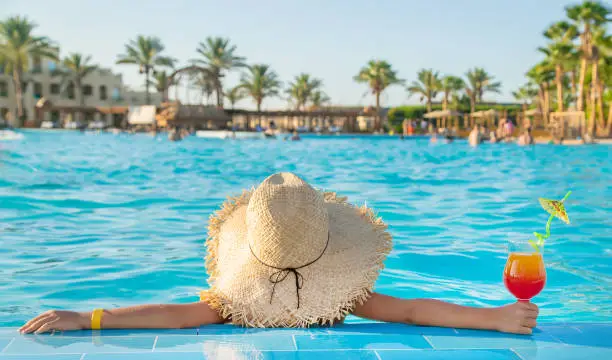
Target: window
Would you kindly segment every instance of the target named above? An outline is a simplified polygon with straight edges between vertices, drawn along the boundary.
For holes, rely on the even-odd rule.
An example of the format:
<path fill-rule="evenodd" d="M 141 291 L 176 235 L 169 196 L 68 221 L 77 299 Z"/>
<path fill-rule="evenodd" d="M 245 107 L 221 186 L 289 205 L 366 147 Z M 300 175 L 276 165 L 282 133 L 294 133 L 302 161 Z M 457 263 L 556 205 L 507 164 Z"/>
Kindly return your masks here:
<path fill-rule="evenodd" d="M 33 60 L 32 73 L 41 73 L 42 71 L 42 66 L 41 59 L 39 58 L 34 58 Z"/>
<path fill-rule="evenodd" d="M 40 99 L 43 95 L 42 92 L 43 94 L 42 88 L 42 84 L 38 82 L 35 82 L 34 85 L 34 96 L 36 99 Z"/>
<path fill-rule="evenodd" d="M 59 111 L 52 111 L 51 114 L 51 121 L 56 122 L 58 122 L 60 119 L 60 115 Z"/>
<path fill-rule="evenodd" d="M 66 90 L 66 94 L 69 100 L 70 99 L 74 99 L 75 97 L 75 87 L 73 83 L 70 83 L 67 88 Z"/>
<path fill-rule="evenodd" d="M 8 85 L 6 81 L 0 81 L 0 97 L 8 97 Z"/>
<path fill-rule="evenodd" d="M 102 85 L 99 87 L 100 100 L 106 100 L 107 98 L 106 86 Z"/>
<path fill-rule="evenodd" d="M 56 95 L 60 94 L 61 89 L 60 84 L 51 84 L 50 87 L 50 93 L 54 95 Z"/>
<path fill-rule="evenodd" d="M 53 61 L 49 61 L 48 64 L 48 68 L 49 72 L 53 73 L 54 72 L 57 70 L 57 64 Z"/>
<path fill-rule="evenodd" d="M 90 96 L 94 93 L 93 92 L 92 86 L 88 85 L 84 85 L 82 91 L 84 96 Z"/>
<path fill-rule="evenodd" d="M 86 112 L 85 115 L 85 120 L 86 122 L 90 122 L 94 120 L 94 113 L 92 112 Z"/>
<path fill-rule="evenodd" d="M 112 99 L 116 101 L 120 100 L 121 98 L 121 94 L 119 89 L 118 88 L 114 88 L 112 92 Z"/>

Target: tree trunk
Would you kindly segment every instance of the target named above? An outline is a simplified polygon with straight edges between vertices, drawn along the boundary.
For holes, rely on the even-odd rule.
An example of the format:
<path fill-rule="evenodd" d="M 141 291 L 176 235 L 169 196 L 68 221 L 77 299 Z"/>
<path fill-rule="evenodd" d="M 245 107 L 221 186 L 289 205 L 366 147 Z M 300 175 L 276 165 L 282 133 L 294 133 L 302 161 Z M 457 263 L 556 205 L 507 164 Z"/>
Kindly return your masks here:
<path fill-rule="evenodd" d="M 603 104 L 601 105 L 601 111 L 600 116 L 597 116 L 597 113 L 600 107 L 595 104 L 600 104 L 602 94 L 603 94 L 600 90 L 600 82 L 598 78 L 598 71 L 599 69 L 598 64 L 598 60 L 599 59 L 595 58 L 592 64 L 592 82 L 591 80 L 592 96 L 595 98 L 590 101 L 594 106 L 590 109 L 593 113 L 593 120 L 597 119 L 597 128 L 604 128 L 603 113 Z"/>
<path fill-rule="evenodd" d="M 431 97 L 427 97 L 427 111 L 430 112 L 432 111 L 432 104 Z"/>
<path fill-rule="evenodd" d="M 145 66 L 146 81 L 145 85 L 146 97 L 146 105 L 150 105 L 151 103 L 149 87 L 150 77 L 150 72 L 151 68 L 149 66 Z"/>
<path fill-rule="evenodd" d="M 471 113 L 474 113 L 475 111 L 475 103 L 476 101 L 475 96 L 470 96 L 470 103 Z"/>
<path fill-rule="evenodd" d="M 380 130 L 381 126 L 380 121 L 380 92 L 376 92 L 376 105 L 375 124 L 375 130 Z"/>
<path fill-rule="evenodd" d="M 582 111 L 583 109 L 583 100 L 584 84 L 586 72 L 587 62 L 586 56 L 585 54 L 581 60 L 581 66 L 579 80 L 577 89 L 576 102 L 577 111 Z"/>
<path fill-rule="evenodd" d="M 169 87 L 165 87 L 162 92 L 162 101 L 164 102 L 168 102 L 168 97 Z"/>
<path fill-rule="evenodd" d="M 572 69 L 570 73 L 571 92 L 571 97 L 573 101 L 576 101 L 576 90 L 577 92 L 576 86 L 577 88 L 576 79 L 576 73 L 575 69 Z"/>
<path fill-rule="evenodd" d="M 544 93 L 545 99 L 545 105 L 544 116 L 545 124 L 549 125 L 548 124 L 549 122 L 550 102 L 550 89 L 548 84 L 546 84 L 546 88 Z"/>
<path fill-rule="evenodd" d="M 555 76 L 557 95 L 557 110 L 558 112 L 562 112 L 564 107 L 563 100 L 563 94 L 562 79 L 563 69 L 561 65 L 557 64 L 555 68 Z"/>
<path fill-rule="evenodd" d="M 602 81 L 601 80 L 598 82 L 598 86 L 597 91 L 598 89 L 597 106 L 599 115 L 598 120 L 598 127 L 602 129 L 604 129 L 606 126 L 604 115 L 604 106 L 603 102 L 604 86 Z"/>
<path fill-rule="evenodd" d="M 540 114 L 540 120 L 543 126 L 544 124 L 545 102 L 545 97 L 544 92 L 545 92 L 543 83 L 539 85 L 538 94 L 538 103 L 537 108 Z M 533 126 L 534 130 L 537 126 L 537 118 L 538 117 L 534 118 Z"/>
<path fill-rule="evenodd" d="M 596 93 L 595 87 L 591 87 L 590 95 L 589 100 L 589 105 L 590 111 L 589 116 L 588 131 L 589 135 L 593 136 L 595 128 L 595 114 L 596 110 L 595 105 L 595 91 Z"/>
<path fill-rule="evenodd" d="M 603 134 L 607 137 L 611 135 L 610 134 L 612 129 L 612 101 L 610 101 L 609 106 L 608 120 L 607 121 L 605 134 Z"/>
<path fill-rule="evenodd" d="M 445 93 L 443 100 L 443 109 L 444 111 L 447 110 L 448 102 L 448 93 Z"/>
<path fill-rule="evenodd" d="M 80 115 L 78 121 L 80 121 L 82 125 L 83 124 L 85 123 L 85 114 L 83 110 L 85 106 L 85 101 L 82 87 L 81 80 L 80 78 L 76 77 L 74 81 L 75 91 L 76 96 L 78 96 L 78 103 L 81 109 L 80 108 L 79 115 Z"/>
<path fill-rule="evenodd" d="M 15 120 L 14 118 L 14 124 L 16 127 L 20 127 L 23 125 L 24 107 L 23 100 L 22 77 L 22 72 L 17 70 L 20 66 L 18 63 L 13 70 L 13 80 L 15 92 L 16 101 L 17 105 L 17 115 Z"/>
<path fill-rule="evenodd" d="M 223 108 L 223 98 L 222 89 L 220 85 L 218 84 L 216 84 L 216 90 L 215 88 L 216 93 L 217 103 L 217 107 Z"/>

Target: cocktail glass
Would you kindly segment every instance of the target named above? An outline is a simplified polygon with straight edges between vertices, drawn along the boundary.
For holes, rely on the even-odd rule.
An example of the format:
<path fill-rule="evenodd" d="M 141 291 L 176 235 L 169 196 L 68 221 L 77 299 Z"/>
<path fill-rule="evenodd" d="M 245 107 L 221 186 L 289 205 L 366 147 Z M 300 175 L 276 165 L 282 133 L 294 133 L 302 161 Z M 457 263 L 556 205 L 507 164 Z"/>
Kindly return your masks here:
<path fill-rule="evenodd" d="M 516 297 L 518 301 L 527 302 L 540 293 L 545 286 L 546 278 L 546 272 L 542 253 L 543 247 L 538 252 L 526 241 L 509 241 L 508 248 L 509 253 L 503 276 L 504 283 L 509 292 Z"/>

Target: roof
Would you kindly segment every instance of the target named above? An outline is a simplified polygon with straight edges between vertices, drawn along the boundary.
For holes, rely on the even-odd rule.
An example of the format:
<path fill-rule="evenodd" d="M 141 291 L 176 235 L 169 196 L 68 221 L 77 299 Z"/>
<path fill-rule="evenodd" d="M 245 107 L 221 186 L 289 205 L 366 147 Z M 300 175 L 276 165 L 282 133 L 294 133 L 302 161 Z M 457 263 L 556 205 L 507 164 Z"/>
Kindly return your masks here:
<path fill-rule="evenodd" d="M 110 107 L 96 107 L 96 109 L 99 113 L 106 114 L 124 114 L 128 112 L 130 107 L 126 106 L 112 106 Z"/>
<path fill-rule="evenodd" d="M 214 106 L 194 105 L 185 105 L 176 102 L 172 103 L 163 103 L 160 113 L 156 116 L 158 123 L 177 124 L 202 124 L 211 121 L 221 125 L 225 126 L 227 122 L 231 121 L 231 116 L 226 113 L 223 109 Z"/>
<path fill-rule="evenodd" d="M 525 117 L 526 116 L 542 115 L 541 114 L 543 113 L 538 109 L 531 109 L 524 112 Z"/>
<path fill-rule="evenodd" d="M 434 111 L 424 114 L 425 119 L 426 118 L 438 118 L 456 116 L 461 116 L 462 114 L 461 112 L 453 110 L 436 110 L 438 111 Z"/>
<path fill-rule="evenodd" d="M 498 114 L 496 110 L 492 109 L 487 110 L 481 111 L 480 111 L 469 114 L 474 118 L 482 118 L 491 116 L 495 116 Z"/>

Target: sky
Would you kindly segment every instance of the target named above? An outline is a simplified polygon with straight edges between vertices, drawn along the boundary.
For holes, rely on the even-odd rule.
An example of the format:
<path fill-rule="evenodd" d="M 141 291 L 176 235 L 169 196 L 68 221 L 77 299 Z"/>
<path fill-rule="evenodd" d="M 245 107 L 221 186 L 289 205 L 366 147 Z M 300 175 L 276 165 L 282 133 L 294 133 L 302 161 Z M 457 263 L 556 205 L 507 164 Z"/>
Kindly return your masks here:
<path fill-rule="evenodd" d="M 261 63 L 269 64 L 286 84 L 300 73 L 305 72 L 323 80 L 324 90 L 336 105 L 370 105 L 374 102 L 365 85 L 354 83 L 353 78 L 369 60 L 380 59 L 390 62 L 401 78 L 410 83 L 421 68 L 431 68 L 443 74 L 463 76 L 467 70 L 476 66 L 483 67 L 502 83 L 502 93 L 486 95 L 485 101 L 513 101 L 511 93 L 526 82 L 524 73 L 542 58 L 536 47 L 546 44 L 542 33 L 548 25 L 565 17 L 564 7 L 578 1 L 542 0 L 333 0 L 198 0 L 106 0 L 102 1 L 80 0 L 0 0 L 0 19 L 12 15 L 24 15 L 38 24 L 37 33 L 49 37 L 60 45 L 62 56 L 74 51 L 92 55 L 94 62 L 123 75 L 124 82 L 133 89 L 143 89 L 144 79 L 135 66 L 114 64 L 118 54 L 123 53 L 126 43 L 140 34 L 158 36 L 165 45 L 167 54 L 179 60 L 179 65 L 186 65 L 197 56 L 194 49 L 208 36 L 228 37 L 237 47 L 237 54 L 246 57 L 248 64 Z M 419 103 L 418 96 L 409 97 L 404 87 L 391 87 L 382 96 L 383 107 Z M 285 108 L 287 102 L 283 99 L 264 100 L 263 109 Z M 225 88 L 238 84 L 240 72 L 236 70 L 227 77 Z M 237 106 L 248 108 L 254 106 L 250 100 L 245 100 Z M 182 87 L 178 97 L 185 102 L 187 91 Z M 196 90 L 188 92 L 194 98 Z"/>

